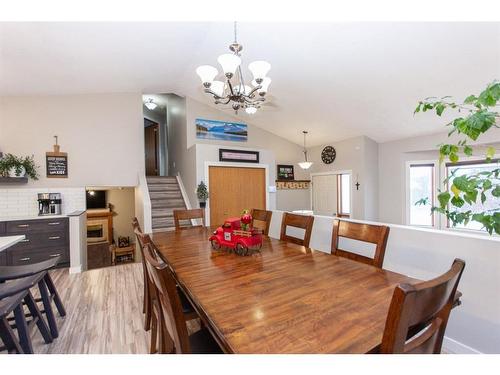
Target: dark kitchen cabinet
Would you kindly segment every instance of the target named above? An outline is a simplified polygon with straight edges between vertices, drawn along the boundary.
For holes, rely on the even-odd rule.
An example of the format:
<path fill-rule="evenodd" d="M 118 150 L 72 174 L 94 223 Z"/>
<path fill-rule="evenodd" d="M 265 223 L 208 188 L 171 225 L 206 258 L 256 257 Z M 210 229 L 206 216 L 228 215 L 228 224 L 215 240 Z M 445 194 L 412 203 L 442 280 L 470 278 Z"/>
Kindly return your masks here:
<path fill-rule="evenodd" d="M 68 266 L 70 261 L 69 256 L 69 222 L 68 218 L 43 218 L 45 219 L 24 220 L 8 221 L 4 223 L 4 229 L 5 235 L 24 235 L 25 239 L 4 251 L 7 265 L 22 265 L 35 263 L 59 256 L 58 266 Z"/>

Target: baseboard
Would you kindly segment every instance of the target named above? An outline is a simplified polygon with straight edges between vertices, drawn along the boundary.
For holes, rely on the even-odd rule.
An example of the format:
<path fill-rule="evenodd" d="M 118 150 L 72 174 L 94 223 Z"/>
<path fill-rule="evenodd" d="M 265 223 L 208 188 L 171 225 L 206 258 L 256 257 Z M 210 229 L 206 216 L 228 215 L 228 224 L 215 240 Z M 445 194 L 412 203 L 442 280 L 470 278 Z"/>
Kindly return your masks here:
<path fill-rule="evenodd" d="M 442 351 L 447 353 L 454 354 L 483 354 L 483 353 L 477 350 L 457 341 L 445 336 L 443 342 L 443 346 Z"/>
<path fill-rule="evenodd" d="M 69 272 L 70 274 L 81 273 L 82 271 L 82 266 L 80 265 L 81 266 L 71 267 L 69 268 Z"/>

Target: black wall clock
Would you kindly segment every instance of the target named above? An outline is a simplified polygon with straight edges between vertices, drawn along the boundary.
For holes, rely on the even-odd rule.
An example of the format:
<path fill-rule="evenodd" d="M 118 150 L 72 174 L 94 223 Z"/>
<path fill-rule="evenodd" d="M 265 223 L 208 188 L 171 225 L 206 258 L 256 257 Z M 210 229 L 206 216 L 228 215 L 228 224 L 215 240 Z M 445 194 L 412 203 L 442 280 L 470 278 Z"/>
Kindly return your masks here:
<path fill-rule="evenodd" d="M 327 146 L 322 150 L 321 157 L 322 161 L 326 164 L 332 164 L 336 157 L 336 150 L 331 146 Z"/>

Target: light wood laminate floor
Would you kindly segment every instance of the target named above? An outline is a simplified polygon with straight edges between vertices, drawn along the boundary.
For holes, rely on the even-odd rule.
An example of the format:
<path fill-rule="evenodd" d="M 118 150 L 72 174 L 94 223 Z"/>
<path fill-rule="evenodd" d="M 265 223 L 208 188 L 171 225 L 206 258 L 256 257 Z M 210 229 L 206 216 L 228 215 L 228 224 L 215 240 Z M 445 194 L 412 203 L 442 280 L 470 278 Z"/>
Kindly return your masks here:
<path fill-rule="evenodd" d="M 143 284 L 142 266 L 139 262 L 87 271 L 79 274 L 69 274 L 68 269 L 58 269 L 50 272 L 68 313 L 64 318 L 57 316 L 57 321 L 59 329 L 59 337 L 50 344 L 45 344 L 39 332 L 36 329 L 33 338 L 34 353 L 87 354 L 148 353 L 150 336 L 150 332 L 144 331 L 142 310 Z M 195 320 L 188 325 L 190 331 L 195 331 L 199 326 Z"/>

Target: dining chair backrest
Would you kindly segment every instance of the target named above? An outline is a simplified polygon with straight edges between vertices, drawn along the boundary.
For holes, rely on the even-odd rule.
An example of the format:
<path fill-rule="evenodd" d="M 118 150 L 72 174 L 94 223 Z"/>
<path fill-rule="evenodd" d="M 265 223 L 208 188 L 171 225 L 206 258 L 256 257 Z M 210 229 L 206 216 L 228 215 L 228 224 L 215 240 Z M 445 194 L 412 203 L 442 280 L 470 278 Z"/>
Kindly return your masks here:
<path fill-rule="evenodd" d="M 267 235 L 269 234 L 270 222 L 271 224 L 272 211 L 263 210 L 259 209 L 252 209 L 251 214 L 252 217 L 254 222 L 258 221 L 263 223 L 263 234 Z"/>
<path fill-rule="evenodd" d="M 170 267 L 165 263 L 153 256 L 155 252 L 154 243 L 147 243 L 144 251 L 147 267 L 155 286 L 162 313 L 163 324 L 174 344 L 176 353 L 190 353 L 189 337 L 185 321 L 181 301 L 176 286 L 176 282 Z"/>
<path fill-rule="evenodd" d="M 358 223 L 342 220 L 334 220 L 333 229 L 331 248 L 331 253 L 335 255 L 340 256 L 377 267 L 382 268 L 384 259 L 387 241 L 390 229 L 388 226 Z M 339 238 L 341 237 L 347 238 L 359 241 L 371 243 L 376 245 L 373 258 L 368 257 L 345 250 L 339 248 Z"/>
<path fill-rule="evenodd" d="M 305 246 L 305 247 L 309 247 L 313 224 L 314 220 L 314 216 L 310 215 L 302 215 L 285 212 L 283 215 L 281 229 L 280 240 L 286 241 Z M 303 239 L 298 238 L 287 234 L 287 227 L 293 227 L 303 229 L 305 230 L 304 237 Z"/>
<path fill-rule="evenodd" d="M 188 209 L 184 210 L 173 210 L 175 229 L 180 230 L 194 227 L 190 225 L 186 226 L 181 225 L 180 221 L 183 220 L 201 219 L 202 226 L 205 226 L 205 214 L 204 209 Z"/>
<path fill-rule="evenodd" d="M 435 279 L 415 284 L 401 284 L 395 288 L 389 309 L 382 341 L 380 353 L 440 354 L 442 343 L 448 320 L 455 298 L 458 285 L 466 263 L 459 259 L 455 259 L 450 270 Z"/>

